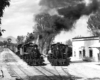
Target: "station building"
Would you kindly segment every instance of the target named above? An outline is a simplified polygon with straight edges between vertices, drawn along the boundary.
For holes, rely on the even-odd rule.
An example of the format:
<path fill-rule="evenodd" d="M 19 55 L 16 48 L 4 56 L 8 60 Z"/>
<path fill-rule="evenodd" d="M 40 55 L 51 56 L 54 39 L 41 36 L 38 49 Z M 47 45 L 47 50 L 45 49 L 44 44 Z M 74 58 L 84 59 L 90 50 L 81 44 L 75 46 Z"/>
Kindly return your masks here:
<path fill-rule="evenodd" d="M 91 36 L 89 37 L 83 37 L 73 38 L 72 41 L 72 45 L 73 51 L 72 56 L 74 59 L 81 60 L 85 58 L 89 58 L 93 61 L 100 61 L 100 41 L 98 36 Z"/>

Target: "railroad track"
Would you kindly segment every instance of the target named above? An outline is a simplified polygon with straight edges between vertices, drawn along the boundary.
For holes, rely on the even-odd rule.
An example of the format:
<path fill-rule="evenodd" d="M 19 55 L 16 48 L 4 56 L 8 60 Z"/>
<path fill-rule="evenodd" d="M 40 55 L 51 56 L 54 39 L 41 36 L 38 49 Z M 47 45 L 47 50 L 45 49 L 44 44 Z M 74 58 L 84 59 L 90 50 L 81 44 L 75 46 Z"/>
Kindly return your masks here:
<path fill-rule="evenodd" d="M 18 67 L 29 79 L 30 80 L 31 80 L 31 76 L 27 73 L 31 73 L 29 71 L 18 65 Z"/>
<path fill-rule="evenodd" d="M 55 80 L 49 76 L 55 76 L 58 80 L 59 78 L 60 77 L 56 74 L 55 74 L 49 70 L 48 71 L 45 67 L 41 66 L 33 66 L 35 69 L 43 75 L 47 77 L 46 78 L 50 79 L 51 80 Z M 30 75 L 27 74 L 30 73 L 30 72 L 20 66 L 18 66 L 20 70 L 26 74 L 29 78 L 30 79 L 31 79 Z"/>
<path fill-rule="evenodd" d="M 56 78 L 60 78 L 60 80 L 63 80 L 63 77 L 62 76 L 57 69 L 56 66 L 54 67 L 55 71 L 59 74 L 57 75 L 50 71 L 45 68 L 46 67 L 41 66 L 35 67 L 37 66 L 33 66 L 36 70 L 42 74 L 47 78 L 50 80 L 55 80 L 49 76 L 55 76 Z M 15 65 L 19 68 L 17 69 L 21 69 L 19 70 L 22 71 L 28 78 L 29 79 L 30 79 L 30 75 L 27 74 L 30 72 L 25 69 L 21 67 L 20 68 L 17 64 Z M 12 68 L 12 72 L 15 72 L 12 74 L 16 74 L 12 76 L 15 76 L 16 75 L 21 78 L 21 76 L 17 74 L 15 70 Z M 61 66 L 63 73 L 65 73 L 67 75 L 68 75 L 67 72 L 65 72 L 65 71 Z M 10 65 L 9 67 L 11 67 Z M 22 80 L 24 80 L 23 78 Z M 7 50 L 8 52 L 8 49 Z"/>
<path fill-rule="evenodd" d="M 59 76 L 53 72 L 52 72 L 44 67 L 42 65 L 41 68 L 47 71 L 55 76 Z"/>
<path fill-rule="evenodd" d="M 16 74 L 16 72 L 13 68 L 12 69 L 10 65 L 7 65 L 7 69 L 11 77 L 15 77 L 15 79 L 24 80 L 17 72 Z"/>
<path fill-rule="evenodd" d="M 34 67 L 35 69 L 44 75 L 47 79 L 51 80 L 55 80 L 46 74 L 49 72 L 45 71 L 44 73 L 43 69 L 40 68 L 42 67 L 37 66 L 39 67 L 35 66 Z M 50 72 L 49 74 L 51 74 Z"/>
<path fill-rule="evenodd" d="M 52 79 L 43 72 L 43 71 L 38 68 L 34 66 L 35 69 L 42 74 L 48 79 L 51 80 L 55 80 L 53 79 Z M 29 80 L 33 79 L 28 75 L 29 72 L 30 74 L 30 72 L 20 66 L 19 65 L 20 70 L 24 72 L 29 78 Z"/>
<path fill-rule="evenodd" d="M 29 74 L 28 76 L 25 72 L 26 70 L 25 71 L 20 68 L 16 65 L 12 65 L 10 64 L 4 63 L 6 66 L 9 73 L 11 77 L 14 77 L 18 79 L 19 80 L 30 80 Z M 21 77 L 23 76 L 19 74 L 15 71 L 19 71 L 26 76 L 23 77 Z M 15 68 L 15 69 L 14 70 L 14 68 Z"/>
<path fill-rule="evenodd" d="M 61 69 L 65 72 L 68 77 L 70 77 L 70 79 L 75 80 L 75 76 L 71 75 L 68 71 L 69 70 L 66 71 L 65 69 L 67 68 L 64 69 L 61 65 Z"/>
<path fill-rule="evenodd" d="M 49 77 L 51 76 L 55 76 L 57 80 L 58 79 L 60 78 L 60 80 L 63 80 L 62 74 L 61 76 L 57 69 L 56 68 L 56 73 L 57 71 L 58 75 L 54 73 L 42 66 L 33 66 L 36 70 L 51 80 L 55 80 L 54 79 Z M 30 79 L 31 78 L 30 75 L 27 74 L 30 73 L 30 72 L 20 66 L 19 65 L 19 69 L 26 74 L 29 78 Z M 63 72 L 67 75 L 69 74 L 62 69 Z M 61 68 L 62 68 L 62 67 L 61 66 Z"/>
<path fill-rule="evenodd" d="M 55 74 L 49 70 L 42 66 L 39 67 L 35 67 L 35 68 L 38 68 L 39 70 L 42 71 L 43 74 L 45 72 L 45 73 L 47 75 L 48 73 L 51 73 L 53 76 L 55 76 L 57 79 L 63 80 L 63 76 L 59 73 L 59 71 L 57 70 L 56 66 L 54 66 L 54 68 L 57 73 L 57 74 Z M 62 69 L 63 73 L 65 73 L 68 76 L 67 72 L 64 71 Z M 48 73 L 45 72 L 45 71 L 47 71 Z M 46 70 L 44 71 L 44 70 Z M 58 74 L 58 75 L 57 75 Z"/>
<path fill-rule="evenodd" d="M 85 75 L 81 73 L 83 72 L 80 72 L 81 68 L 82 67 L 77 66 L 74 65 L 74 68 L 68 69 L 67 70 L 69 70 L 69 72 L 73 72 L 74 70 L 74 74 L 75 73 L 79 76 L 74 77 L 76 76 L 71 75 L 73 79 L 74 78 L 79 77 L 85 78 L 89 78 Z M 63 68 L 63 71 L 64 69 L 66 73 L 66 69 L 67 68 Z M 78 67 L 79 70 L 76 70 L 77 68 Z"/>

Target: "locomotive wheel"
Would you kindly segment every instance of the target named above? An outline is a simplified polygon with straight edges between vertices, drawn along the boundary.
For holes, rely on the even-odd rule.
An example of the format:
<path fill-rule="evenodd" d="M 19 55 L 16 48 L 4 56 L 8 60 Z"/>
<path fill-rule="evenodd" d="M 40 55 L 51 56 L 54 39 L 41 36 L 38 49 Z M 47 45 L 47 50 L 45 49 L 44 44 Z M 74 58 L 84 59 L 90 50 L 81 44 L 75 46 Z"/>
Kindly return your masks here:
<path fill-rule="evenodd" d="M 39 65 L 39 63 L 40 62 L 36 61 L 36 65 Z"/>
<path fill-rule="evenodd" d="M 60 64 L 59 60 L 58 62 L 57 60 L 57 66 L 61 65 Z"/>
<path fill-rule="evenodd" d="M 55 62 L 54 65 L 57 65 L 58 61 L 57 63 L 57 59 L 53 62 Z"/>
<path fill-rule="evenodd" d="M 36 61 L 37 66 L 41 65 L 41 61 L 42 60 L 38 59 Z"/>
<path fill-rule="evenodd" d="M 62 64 L 63 66 L 65 63 L 65 61 L 63 61 Z"/>

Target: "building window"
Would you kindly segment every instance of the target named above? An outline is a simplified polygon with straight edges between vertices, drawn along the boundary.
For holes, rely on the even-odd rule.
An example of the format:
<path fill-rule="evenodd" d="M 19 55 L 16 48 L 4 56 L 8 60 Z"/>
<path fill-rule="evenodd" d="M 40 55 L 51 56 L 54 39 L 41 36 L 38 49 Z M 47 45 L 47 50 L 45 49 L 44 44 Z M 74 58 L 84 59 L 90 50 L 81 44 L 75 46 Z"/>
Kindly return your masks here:
<path fill-rule="evenodd" d="M 91 48 L 89 51 L 90 57 L 93 57 L 93 50 Z"/>
<path fill-rule="evenodd" d="M 83 49 L 83 57 L 85 57 L 85 49 Z"/>
<path fill-rule="evenodd" d="M 74 51 L 74 58 L 76 55 L 76 51 Z"/>
<path fill-rule="evenodd" d="M 82 51 L 79 51 L 79 54 L 81 58 L 82 56 Z"/>

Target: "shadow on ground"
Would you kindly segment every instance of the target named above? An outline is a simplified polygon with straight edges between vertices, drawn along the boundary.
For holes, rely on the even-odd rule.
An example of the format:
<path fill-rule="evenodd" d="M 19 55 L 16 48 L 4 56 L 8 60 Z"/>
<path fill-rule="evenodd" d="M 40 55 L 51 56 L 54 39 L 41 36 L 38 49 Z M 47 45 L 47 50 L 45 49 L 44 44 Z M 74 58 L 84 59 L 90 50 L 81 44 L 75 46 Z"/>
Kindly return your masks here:
<path fill-rule="evenodd" d="M 37 76 L 31 77 L 33 76 L 28 77 L 27 80 L 73 80 L 82 79 L 82 77 L 77 77 L 73 76 L 75 77 L 62 76 L 43 76 L 39 75 L 41 76 Z M 20 80 L 19 78 L 18 80 Z M 17 80 L 17 79 L 16 78 L 16 80 Z"/>
<path fill-rule="evenodd" d="M 84 80 L 100 80 L 100 78 L 96 77 L 94 78 L 88 78 Z"/>
<path fill-rule="evenodd" d="M 93 62 L 85 61 L 71 61 L 71 63 L 91 63 Z"/>

